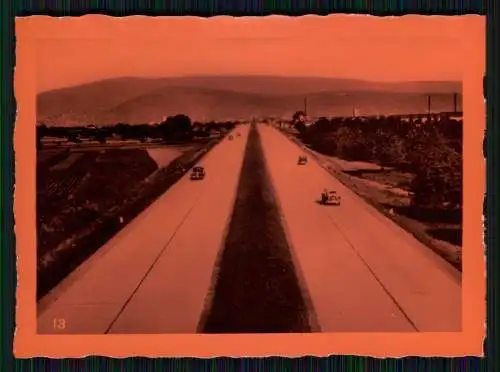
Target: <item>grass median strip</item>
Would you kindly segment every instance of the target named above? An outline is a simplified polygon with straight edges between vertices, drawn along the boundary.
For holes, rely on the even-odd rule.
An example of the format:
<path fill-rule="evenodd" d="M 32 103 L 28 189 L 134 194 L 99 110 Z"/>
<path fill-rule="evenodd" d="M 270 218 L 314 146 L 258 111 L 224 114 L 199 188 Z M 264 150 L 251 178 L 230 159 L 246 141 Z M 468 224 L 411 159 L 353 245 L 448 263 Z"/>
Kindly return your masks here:
<path fill-rule="evenodd" d="M 259 136 L 256 127 L 251 127 L 249 134 L 237 192 L 237 197 L 225 243 L 218 264 L 218 270 L 210 306 L 200 328 L 201 333 L 265 333 L 310 332 L 306 305 L 301 293 L 290 252 L 275 200 L 273 189 L 269 179 Z"/>

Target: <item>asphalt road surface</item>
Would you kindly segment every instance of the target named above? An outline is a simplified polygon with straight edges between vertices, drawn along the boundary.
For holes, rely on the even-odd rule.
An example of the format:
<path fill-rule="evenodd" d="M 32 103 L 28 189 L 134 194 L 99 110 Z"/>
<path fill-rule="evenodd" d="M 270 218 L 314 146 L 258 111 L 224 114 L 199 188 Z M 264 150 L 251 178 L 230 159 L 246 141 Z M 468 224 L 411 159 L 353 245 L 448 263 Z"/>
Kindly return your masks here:
<path fill-rule="evenodd" d="M 314 160 L 303 166 L 296 165 L 298 156 L 304 153 L 302 149 L 273 127 L 261 125 L 259 129 L 266 158 L 283 216 L 291 247 L 296 256 L 297 265 L 303 279 L 302 286 L 307 289 L 320 329 L 325 332 L 370 331 L 388 332 L 433 331 L 461 331 L 461 291 L 460 278 L 455 269 L 421 244 L 411 235 L 374 209 L 334 178 Z M 337 191 L 342 198 L 341 206 L 322 206 L 315 202 L 325 188 Z"/>
<path fill-rule="evenodd" d="M 188 173 L 153 204 L 141 214 L 44 298 L 39 302 L 38 333 L 95 334 L 114 333 L 191 333 L 196 331 L 210 285 L 214 265 L 232 209 L 245 147 L 248 130 L 247 126 L 237 129 L 242 135 L 232 140 L 225 139 L 208 153 L 200 163 L 206 170 L 206 178 L 202 181 L 191 181 Z M 54 319 L 63 319 L 65 326 L 54 329 Z"/>
<path fill-rule="evenodd" d="M 297 158 L 304 151 L 277 130 L 264 124 L 252 129 L 247 125 L 237 129 L 242 136 L 221 142 L 201 161 L 207 172 L 207 179 L 197 182 L 189 181 L 188 174 L 38 303 L 38 333 L 94 334 L 113 333 L 175 333 L 328 332 L 368 332 L 461 331 L 461 287 L 459 273 L 409 234 L 371 207 L 341 184 L 312 159 L 304 166 L 297 165 Z M 316 201 L 324 188 L 335 189 L 342 197 L 342 206 L 321 206 Z M 64 319 L 64 327 L 54 328 L 54 320 Z"/>

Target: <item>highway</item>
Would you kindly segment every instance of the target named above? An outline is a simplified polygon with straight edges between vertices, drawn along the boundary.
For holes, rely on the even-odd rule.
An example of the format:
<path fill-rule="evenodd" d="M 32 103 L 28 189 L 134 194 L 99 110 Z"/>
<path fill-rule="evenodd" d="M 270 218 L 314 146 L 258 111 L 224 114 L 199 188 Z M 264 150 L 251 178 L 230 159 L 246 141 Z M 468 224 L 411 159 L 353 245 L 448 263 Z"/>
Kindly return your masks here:
<path fill-rule="evenodd" d="M 205 298 L 210 286 L 215 259 L 223 241 L 224 233 L 231 212 L 244 152 L 248 130 L 247 126 L 238 129 L 242 136 L 232 141 L 225 139 L 204 157 L 199 165 L 205 166 L 207 176 L 204 181 L 191 181 L 188 173 L 74 272 L 39 303 L 38 334 L 162 333 L 194 333 L 205 304 Z M 64 319 L 64 328 L 54 329 L 54 319 Z"/>
<path fill-rule="evenodd" d="M 292 259 L 295 273 L 286 279 L 294 278 L 307 306 L 311 325 L 306 331 L 341 332 L 441 332 L 461 330 L 461 292 L 460 277 L 455 270 L 409 234 L 381 214 L 344 186 L 312 159 L 304 166 L 297 166 L 297 158 L 304 151 L 275 128 L 258 123 L 257 128 L 268 174 Z M 207 179 L 194 183 L 186 175 L 67 278 L 39 303 L 38 333 L 94 334 L 113 333 L 200 333 L 200 322 L 214 297 L 218 257 L 223 249 L 235 203 L 250 125 L 237 128 L 241 135 L 232 141 L 224 140 L 205 156 L 201 163 L 207 170 Z M 266 270 L 264 261 L 250 268 L 253 272 L 238 276 L 240 304 L 244 304 L 245 286 L 251 286 L 253 275 Z M 324 188 L 335 189 L 342 197 L 342 206 L 321 206 L 316 202 Z M 54 329 L 54 319 L 65 319 L 65 328 Z M 232 293 L 227 287 L 232 280 L 226 275 L 223 293 Z M 238 260 L 239 255 L 233 243 L 231 259 Z M 219 307 L 231 301 L 230 297 L 217 301 Z M 274 282 L 275 295 L 278 291 L 287 292 Z M 242 251 L 240 261 L 249 254 Z M 301 308 L 287 305 L 289 310 Z M 239 262 L 238 267 L 249 269 Z"/>
<path fill-rule="evenodd" d="M 304 289 L 308 291 L 321 330 L 326 332 L 369 331 L 391 332 L 430 331 L 461 331 L 461 285 L 455 271 L 427 248 L 421 245 L 415 238 L 370 206 L 331 175 L 312 159 L 305 167 L 296 165 L 298 156 L 304 153 L 302 149 L 273 127 L 258 125 L 269 170 L 281 209 L 291 248 L 295 253 L 298 269 L 301 273 Z M 324 188 L 335 190 L 343 197 L 341 207 L 323 206 L 316 203 Z"/>

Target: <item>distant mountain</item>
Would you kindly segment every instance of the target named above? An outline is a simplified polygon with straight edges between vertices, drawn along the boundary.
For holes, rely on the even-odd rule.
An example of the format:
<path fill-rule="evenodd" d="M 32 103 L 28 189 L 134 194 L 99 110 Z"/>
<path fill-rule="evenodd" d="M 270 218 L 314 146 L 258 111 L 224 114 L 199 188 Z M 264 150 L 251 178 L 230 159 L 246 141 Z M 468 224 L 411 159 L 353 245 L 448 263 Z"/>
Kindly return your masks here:
<path fill-rule="evenodd" d="M 41 93 L 37 97 L 37 120 L 52 125 L 106 124 L 119 122 L 138 123 L 158 121 L 164 116 L 180 113 L 188 115 L 194 120 L 215 120 L 248 119 L 252 117 L 267 116 L 289 117 L 304 106 L 304 98 L 307 97 L 309 113 L 314 116 L 350 115 L 355 107 L 360 114 L 421 113 L 427 109 L 426 94 L 432 94 L 432 111 L 451 111 L 453 107 L 453 92 L 461 93 L 461 82 L 430 82 L 382 83 L 343 79 L 260 76 L 192 76 L 175 78 L 115 78 Z"/>

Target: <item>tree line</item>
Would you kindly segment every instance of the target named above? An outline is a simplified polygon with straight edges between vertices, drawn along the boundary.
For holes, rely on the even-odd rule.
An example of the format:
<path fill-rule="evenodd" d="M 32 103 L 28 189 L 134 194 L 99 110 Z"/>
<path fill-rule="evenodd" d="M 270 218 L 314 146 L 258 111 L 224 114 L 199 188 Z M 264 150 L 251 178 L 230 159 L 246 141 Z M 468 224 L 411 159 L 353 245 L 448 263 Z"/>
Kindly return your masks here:
<path fill-rule="evenodd" d="M 412 204 L 421 208 L 444 209 L 458 210 L 462 208 L 462 148 L 463 122 L 449 117 L 429 116 L 425 122 L 421 118 L 405 120 L 398 116 L 392 116 L 373 118 L 321 118 L 309 126 L 301 119 L 303 113 L 297 112 L 293 117 L 292 122 L 302 140 L 324 154 L 334 156 L 348 160 L 374 162 L 382 166 L 413 174 L 409 190 L 412 194 Z"/>
<path fill-rule="evenodd" d="M 115 137 L 125 140 L 137 140 L 144 142 L 148 139 L 157 139 L 166 142 L 176 142 L 189 141 L 195 138 L 201 138 L 208 137 L 215 132 L 218 133 L 230 130 L 238 123 L 233 121 L 219 122 L 212 121 L 204 123 L 198 122 L 193 122 L 189 116 L 181 114 L 170 116 L 158 123 L 152 124 L 137 124 L 117 123 L 113 125 L 93 126 L 82 126 L 70 127 L 52 126 L 41 123 L 37 127 L 37 147 L 42 148 L 42 138 L 47 137 L 53 137 L 65 139 L 71 142 L 77 143 L 81 142 L 81 138 L 88 138 L 102 143 L 106 143 L 108 139 Z"/>

